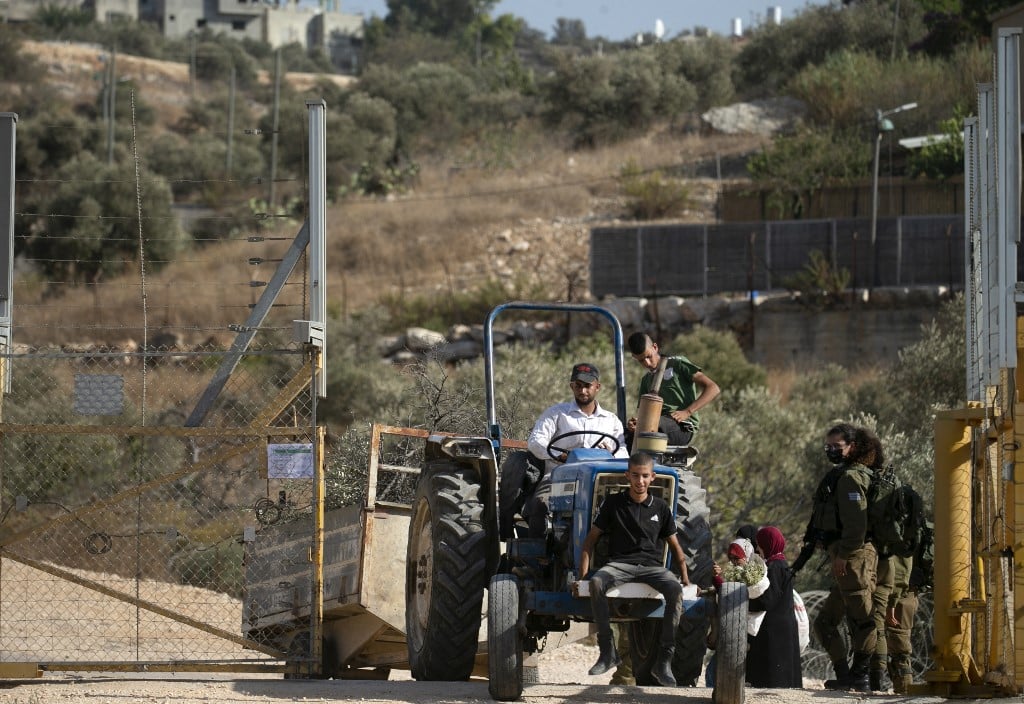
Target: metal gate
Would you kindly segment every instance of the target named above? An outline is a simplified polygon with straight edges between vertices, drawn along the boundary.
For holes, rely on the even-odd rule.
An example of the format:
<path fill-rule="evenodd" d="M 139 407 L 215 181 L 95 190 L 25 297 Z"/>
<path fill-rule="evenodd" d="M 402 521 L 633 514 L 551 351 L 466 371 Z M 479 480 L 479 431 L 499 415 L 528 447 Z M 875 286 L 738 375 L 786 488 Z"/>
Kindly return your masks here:
<path fill-rule="evenodd" d="M 264 525 L 284 519 L 305 523 L 309 535 L 314 536 L 314 488 L 323 471 L 313 463 L 316 433 L 310 424 L 310 370 L 300 349 L 247 354 L 242 367 L 280 367 L 271 374 L 237 374 L 210 416 L 213 427 L 185 428 L 173 397 L 188 388 L 188 379 L 216 359 L 216 354 L 75 355 L 12 355 L 13 387 L 5 402 L 6 422 L 0 424 L 0 653 L 7 671 L 122 669 L 141 670 L 282 669 L 287 654 L 243 636 L 244 548 Z M 149 409 L 157 424 L 137 424 L 140 410 L 129 401 L 148 365 Z M 293 556 L 313 570 L 310 553 Z M 296 601 L 309 605 L 312 594 L 295 594 Z"/>
<path fill-rule="evenodd" d="M 317 424 L 317 399 L 324 396 L 325 292 L 325 103 L 309 100 L 309 215 L 296 234 L 254 212 L 249 232 L 225 232 L 222 241 L 192 243 L 185 267 L 176 275 L 156 276 L 146 255 L 161 244 L 146 235 L 151 221 L 141 207 L 142 184 L 136 171 L 136 211 L 128 213 L 15 213 L 14 153 L 16 114 L 0 115 L 0 677 L 36 676 L 43 670 L 207 671 L 276 671 L 317 673 L 322 617 L 323 428 Z M 311 576 L 288 594 L 289 607 L 304 614 L 309 626 L 283 650 L 279 634 L 253 631 L 243 615 L 281 609 L 246 592 L 246 575 L 260 573 L 259 556 L 246 549 L 267 525 L 290 522 L 309 537 L 308 548 L 286 556 Z M 124 258 L 122 276 L 75 281 L 75 266 L 83 262 L 72 241 L 87 234 L 53 238 L 53 259 L 19 260 L 26 272 L 15 282 L 15 239 L 48 236 L 47 224 L 65 217 L 92 222 L 92 233 L 114 238 L 104 223 L 129 221 L 137 232 L 129 247 L 114 241 L 103 257 Z M 37 223 L 34 233 L 14 232 L 15 214 Z"/>

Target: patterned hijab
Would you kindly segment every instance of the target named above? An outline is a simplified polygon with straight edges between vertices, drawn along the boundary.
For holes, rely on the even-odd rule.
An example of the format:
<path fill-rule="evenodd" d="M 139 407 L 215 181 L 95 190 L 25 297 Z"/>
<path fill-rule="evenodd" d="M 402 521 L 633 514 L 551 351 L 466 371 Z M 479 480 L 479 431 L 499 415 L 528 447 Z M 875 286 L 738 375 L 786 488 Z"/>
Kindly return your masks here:
<path fill-rule="evenodd" d="M 780 530 L 773 526 L 766 526 L 759 529 L 756 536 L 757 543 L 765 557 L 765 561 L 768 562 L 775 560 L 785 560 L 784 550 L 785 546 L 785 540 Z"/>
<path fill-rule="evenodd" d="M 745 559 L 749 560 L 753 553 L 753 546 L 751 542 L 745 538 L 738 538 L 730 544 L 728 551 L 729 555 L 737 559 Z"/>

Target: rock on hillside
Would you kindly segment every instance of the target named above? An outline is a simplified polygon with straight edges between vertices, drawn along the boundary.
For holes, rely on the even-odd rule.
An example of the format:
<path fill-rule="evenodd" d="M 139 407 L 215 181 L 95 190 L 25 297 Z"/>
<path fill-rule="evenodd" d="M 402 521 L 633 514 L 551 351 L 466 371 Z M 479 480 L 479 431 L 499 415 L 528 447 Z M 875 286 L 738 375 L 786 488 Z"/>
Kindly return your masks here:
<path fill-rule="evenodd" d="M 701 118 L 705 125 L 714 132 L 731 135 L 746 134 L 771 135 L 781 131 L 787 131 L 793 128 L 806 112 L 806 105 L 801 101 L 787 97 L 779 97 L 713 108 L 702 114 Z"/>

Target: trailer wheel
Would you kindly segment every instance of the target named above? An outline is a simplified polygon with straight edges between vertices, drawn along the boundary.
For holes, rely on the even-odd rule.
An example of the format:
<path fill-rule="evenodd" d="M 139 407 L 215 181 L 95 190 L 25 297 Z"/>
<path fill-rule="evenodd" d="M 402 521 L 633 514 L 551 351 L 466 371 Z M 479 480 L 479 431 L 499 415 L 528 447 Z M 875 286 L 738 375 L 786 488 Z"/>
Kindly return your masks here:
<path fill-rule="evenodd" d="M 717 616 L 718 624 L 715 683 L 712 698 L 714 704 L 743 704 L 745 697 L 745 666 L 747 646 L 747 624 L 748 602 L 747 585 L 737 582 L 724 582 L 718 595 Z"/>
<path fill-rule="evenodd" d="M 676 505 L 677 537 L 687 559 L 689 582 L 700 586 L 711 586 L 713 579 L 713 568 L 712 537 L 709 522 L 710 512 L 706 499 L 706 490 L 702 488 L 700 478 L 691 470 L 677 468 L 679 479 L 679 489 Z M 701 673 L 706 652 L 706 639 L 708 628 L 708 617 L 688 618 L 684 614 L 676 635 L 676 647 L 672 665 L 673 673 L 679 686 L 695 686 Z"/>
<path fill-rule="evenodd" d="M 420 680 L 467 680 L 472 673 L 477 648 L 486 575 L 486 538 L 481 518 L 484 508 L 480 498 L 480 482 L 476 474 L 448 460 L 440 460 L 427 463 L 419 477 L 413 508 L 407 552 L 406 589 L 406 629 L 410 668 L 414 677 Z"/>
<path fill-rule="evenodd" d="M 523 691 L 523 644 L 519 628 L 519 591 L 516 579 L 510 574 L 497 574 L 492 577 L 488 590 L 488 657 L 489 693 L 494 700 L 511 701 L 519 698 Z"/>

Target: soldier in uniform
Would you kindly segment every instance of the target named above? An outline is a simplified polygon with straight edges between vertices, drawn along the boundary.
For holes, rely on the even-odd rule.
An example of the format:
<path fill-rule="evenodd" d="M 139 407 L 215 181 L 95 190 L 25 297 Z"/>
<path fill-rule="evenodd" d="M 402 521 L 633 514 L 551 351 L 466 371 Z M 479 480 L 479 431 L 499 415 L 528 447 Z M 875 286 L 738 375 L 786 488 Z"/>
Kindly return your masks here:
<path fill-rule="evenodd" d="M 800 556 L 794 564 L 794 570 L 799 570 L 819 547 L 828 551 L 834 583 L 815 620 L 814 629 L 819 641 L 832 661 L 837 677 L 824 683 L 827 688 L 841 690 L 850 689 L 865 693 L 870 692 L 869 669 L 877 641 L 872 598 L 876 585 L 877 554 L 867 535 L 867 491 L 871 478 L 871 466 L 875 465 L 880 446 L 875 435 L 868 430 L 847 424 L 839 424 L 830 429 L 826 436 L 825 452 L 834 466 L 816 489 L 812 514 Z M 853 656 L 851 664 L 840 629 L 845 621 L 849 628 Z"/>
<path fill-rule="evenodd" d="M 918 606 L 918 598 L 916 585 L 912 584 L 913 557 L 893 557 L 893 589 L 889 599 L 885 625 L 885 630 L 889 659 L 888 667 L 895 694 L 907 694 L 913 678 L 911 659 L 912 652 L 911 637 L 915 616 Z"/>
<path fill-rule="evenodd" d="M 878 558 L 877 575 L 877 585 L 872 597 L 873 605 L 873 616 L 876 632 L 876 646 L 871 659 L 869 678 L 871 691 L 887 691 L 889 687 L 886 678 L 888 663 L 888 636 L 887 616 L 889 612 L 891 598 L 894 592 L 894 563 L 897 558 L 893 556 L 884 556 L 880 554 Z"/>

